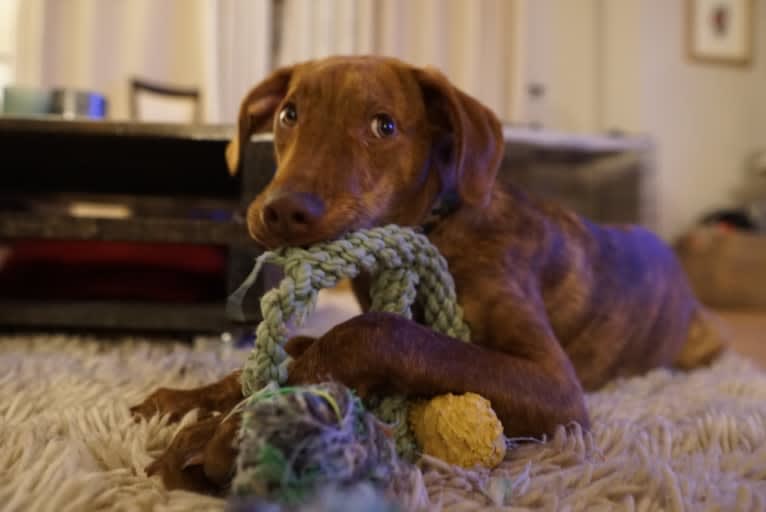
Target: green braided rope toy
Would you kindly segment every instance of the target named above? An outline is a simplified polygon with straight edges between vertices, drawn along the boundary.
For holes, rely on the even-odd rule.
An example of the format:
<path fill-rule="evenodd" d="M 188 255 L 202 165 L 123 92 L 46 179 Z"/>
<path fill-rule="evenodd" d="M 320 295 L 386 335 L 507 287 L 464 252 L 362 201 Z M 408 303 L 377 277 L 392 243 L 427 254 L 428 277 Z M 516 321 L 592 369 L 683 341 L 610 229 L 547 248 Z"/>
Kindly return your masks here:
<path fill-rule="evenodd" d="M 317 244 L 307 249 L 286 248 L 264 253 L 258 258 L 254 269 L 243 284 L 230 298 L 230 305 L 238 309 L 230 312 L 242 318 L 241 304 L 247 291 L 253 284 L 264 263 L 275 264 L 283 268 L 285 276 L 278 287 L 266 293 L 261 300 L 262 320 L 256 330 L 255 347 L 244 365 L 241 378 L 244 396 L 250 396 L 273 382 L 282 385 L 286 382 L 289 357 L 283 348 L 288 336 L 287 322 L 293 321 L 300 326 L 316 306 L 318 293 L 321 289 L 334 287 L 341 279 L 357 277 L 363 271 L 372 277 L 371 310 L 396 313 L 412 318 L 411 307 L 416 299 L 423 306 L 425 323 L 435 330 L 461 340 L 470 341 L 470 332 L 456 299 L 454 284 L 445 259 L 426 237 L 409 228 L 390 225 L 350 233 L 337 240 Z M 381 420 L 394 424 L 397 449 L 401 455 L 411 459 L 415 451 L 415 444 L 408 427 L 406 403 L 402 397 L 387 397 L 377 403 L 375 412 Z"/>

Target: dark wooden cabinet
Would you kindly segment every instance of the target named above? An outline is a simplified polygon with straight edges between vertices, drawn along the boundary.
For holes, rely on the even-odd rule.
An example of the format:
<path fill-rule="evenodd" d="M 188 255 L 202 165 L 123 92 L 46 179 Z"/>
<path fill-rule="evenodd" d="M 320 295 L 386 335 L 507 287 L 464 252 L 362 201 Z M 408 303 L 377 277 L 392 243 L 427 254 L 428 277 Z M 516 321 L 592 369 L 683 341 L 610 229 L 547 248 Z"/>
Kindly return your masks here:
<path fill-rule="evenodd" d="M 43 290 L 31 299 L 28 293 L 14 295 L 0 288 L 0 326 L 47 328 L 65 327 L 173 331 L 218 331 L 232 326 L 225 314 L 225 295 L 242 280 L 247 267 L 258 252 L 249 239 L 242 218 L 242 177 L 230 177 L 225 166 L 224 149 L 233 131 L 229 126 L 195 126 L 42 119 L 0 118 L 0 242 L 11 256 L 17 244 L 46 241 L 99 242 L 129 242 L 138 246 L 149 243 L 155 252 L 162 252 L 163 244 L 215 248 L 227 262 L 217 296 L 191 302 L 154 300 L 124 300 L 118 296 L 80 300 L 61 299 L 62 291 L 47 298 Z M 45 270 L 55 275 L 54 265 L 63 255 L 51 254 Z M 32 283 L 39 275 L 20 276 Z M 78 250 L 87 251 L 91 246 L 82 242 Z M 32 264 L 26 272 L 35 272 Z"/>

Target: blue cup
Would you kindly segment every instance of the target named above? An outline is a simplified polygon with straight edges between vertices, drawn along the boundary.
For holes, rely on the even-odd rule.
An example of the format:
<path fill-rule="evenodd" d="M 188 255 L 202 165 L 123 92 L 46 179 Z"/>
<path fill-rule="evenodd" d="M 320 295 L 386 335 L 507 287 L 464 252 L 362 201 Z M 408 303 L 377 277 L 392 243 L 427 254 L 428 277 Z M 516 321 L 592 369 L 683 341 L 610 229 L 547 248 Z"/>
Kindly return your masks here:
<path fill-rule="evenodd" d="M 77 118 L 104 119 L 107 115 L 108 107 L 108 103 L 106 99 L 103 95 L 92 92 L 64 88 L 53 90 L 52 101 L 52 113 L 67 118 Z"/>

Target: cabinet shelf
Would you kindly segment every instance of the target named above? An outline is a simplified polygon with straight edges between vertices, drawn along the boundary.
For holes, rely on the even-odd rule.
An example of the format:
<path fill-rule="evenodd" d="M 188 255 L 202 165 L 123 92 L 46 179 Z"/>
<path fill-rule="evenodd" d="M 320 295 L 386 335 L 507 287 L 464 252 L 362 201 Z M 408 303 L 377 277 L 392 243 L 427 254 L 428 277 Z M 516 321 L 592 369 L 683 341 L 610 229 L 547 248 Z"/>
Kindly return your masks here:
<path fill-rule="evenodd" d="M 47 215 L 32 215 L 25 213 L 0 213 L 0 239 L 43 239 L 157 242 L 238 246 L 246 247 L 252 245 L 245 227 L 239 224 L 205 220 L 146 218 L 114 219 L 92 218 L 83 218 Z"/>

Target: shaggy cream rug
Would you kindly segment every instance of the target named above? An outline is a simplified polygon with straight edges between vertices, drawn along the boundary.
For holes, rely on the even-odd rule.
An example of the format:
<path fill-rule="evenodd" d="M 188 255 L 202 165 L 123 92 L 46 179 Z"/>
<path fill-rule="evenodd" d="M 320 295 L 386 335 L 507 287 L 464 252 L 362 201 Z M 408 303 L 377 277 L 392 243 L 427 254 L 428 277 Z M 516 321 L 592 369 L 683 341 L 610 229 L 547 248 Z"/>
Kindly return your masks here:
<path fill-rule="evenodd" d="M 766 510 L 766 374 L 735 354 L 728 354 L 711 367 L 688 374 L 659 370 L 640 378 L 622 380 L 587 398 L 593 421 L 592 433 L 562 429 L 550 441 L 525 443 L 510 451 L 507 460 L 493 472 L 472 472 L 446 467 L 435 461 L 425 461 L 411 476 L 412 490 L 403 497 L 404 507 L 434 510 Z M 103 340 L 56 336 L 0 337 L 0 509 L 6 511 L 154 510 L 169 511 L 222 510 L 225 501 L 180 491 L 167 492 L 157 478 L 147 478 L 143 468 L 165 447 L 179 427 L 156 420 L 137 424 L 129 417 L 128 408 L 158 386 L 189 387 L 208 383 L 240 365 L 245 353 L 206 346 L 192 348 L 178 343 L 131 339 Z M 194 420 L 192 412 L 181 424 Z"/>

